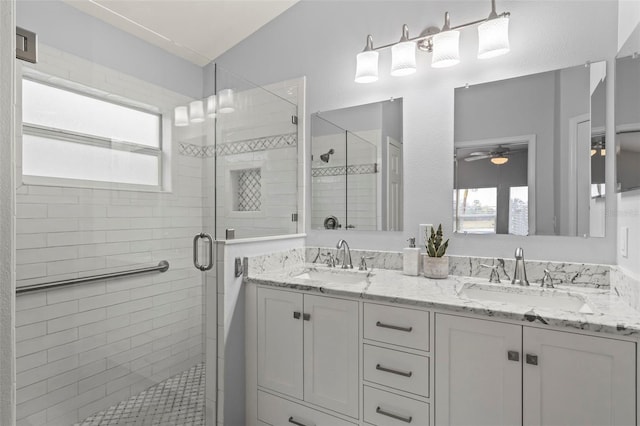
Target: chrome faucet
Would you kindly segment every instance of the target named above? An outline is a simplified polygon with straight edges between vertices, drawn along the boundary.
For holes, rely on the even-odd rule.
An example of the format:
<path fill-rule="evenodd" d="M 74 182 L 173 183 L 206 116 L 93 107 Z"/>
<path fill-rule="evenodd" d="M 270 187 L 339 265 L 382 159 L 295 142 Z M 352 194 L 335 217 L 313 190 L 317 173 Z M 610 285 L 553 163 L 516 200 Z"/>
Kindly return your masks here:
<path fill-rule="evenodd" d="M 347 242 L 343 239 L 342 239 L 340 240 L 339 240 L 336 246 L 337 250 L 343 249 L 342 265 L 342 269 L 353 269 L 353 267 L 351 255 L 349 247 Z M 348 257 L 348 261 L 347 263 L 347 259 Z"/>
<path fill-rule="evenodd" d="M 527 279 L 524 259 L 523 248 L 517 248 L 515 252 L 515 267 L 514 276 L 512 280 L 512 284 L 515 284 L 523 286 L 529 286 L 529 283 Z"/>

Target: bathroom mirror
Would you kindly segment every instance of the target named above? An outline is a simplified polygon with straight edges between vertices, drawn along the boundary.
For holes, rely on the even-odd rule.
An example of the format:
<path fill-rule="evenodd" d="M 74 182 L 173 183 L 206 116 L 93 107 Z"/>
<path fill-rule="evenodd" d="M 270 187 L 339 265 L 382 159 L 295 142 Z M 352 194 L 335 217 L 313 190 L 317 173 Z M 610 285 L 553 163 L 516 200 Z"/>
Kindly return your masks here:
<path fill-rule="evenodd" d="M 617 191 L 622 192 L 640 189 L 640 53 L 640 25 L 638 25 L 621 49 L 616 60 L 616 86 L 615 107 L 616 139 L 616 159 Z"/>
<path fill-rule="evenodd" d="M 311 179 L 312 201 L 311 228 L 333 230 L 339 229 L 398 231 L 403 230 L 403 190 L 402 99 L 393 99 L 385 101 L 311 114 Z"/>
<path fill-rule="evenodd" d="M 453 198 L 454 232 L 472 234 L 547 235 L 603 237 L 605 229 L 605 91 L 606 61 L 455 89 L 454 165 L 455 169 Z"/>

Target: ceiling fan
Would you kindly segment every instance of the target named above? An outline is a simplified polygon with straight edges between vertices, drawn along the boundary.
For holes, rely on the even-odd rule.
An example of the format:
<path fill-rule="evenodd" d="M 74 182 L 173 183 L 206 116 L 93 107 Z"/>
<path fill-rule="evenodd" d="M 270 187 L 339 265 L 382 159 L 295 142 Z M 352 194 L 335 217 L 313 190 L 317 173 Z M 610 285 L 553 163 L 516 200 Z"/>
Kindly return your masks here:
<path fill-rule="evenodd" d="M 470 153 L 468 157 L 463 160 L 468 162 L 481 160 L 485 159 L 489 159 L 494 164 L 499 165 L 504 164 L 509 161 L 508 157 L 513 153 L 510 149 L 506 147 L 498 146 L 495 150 L 483 151 L 478 151 Z"/>

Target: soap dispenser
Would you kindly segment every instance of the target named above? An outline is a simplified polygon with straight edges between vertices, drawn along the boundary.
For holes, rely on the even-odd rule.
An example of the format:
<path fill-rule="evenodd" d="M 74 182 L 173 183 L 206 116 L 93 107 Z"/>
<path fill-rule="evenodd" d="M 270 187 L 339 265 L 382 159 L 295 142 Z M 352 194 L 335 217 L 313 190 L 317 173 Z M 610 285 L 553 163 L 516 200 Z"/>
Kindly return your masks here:
<path fill-rule="evenodd" d="M 411 276 L 419 276 L 420 254 L 420 249 L 416 247 L 415 241 L 414 237 L 408 239 L 409 243 L 409 247 L 403 249 L 403 274 Z"/>

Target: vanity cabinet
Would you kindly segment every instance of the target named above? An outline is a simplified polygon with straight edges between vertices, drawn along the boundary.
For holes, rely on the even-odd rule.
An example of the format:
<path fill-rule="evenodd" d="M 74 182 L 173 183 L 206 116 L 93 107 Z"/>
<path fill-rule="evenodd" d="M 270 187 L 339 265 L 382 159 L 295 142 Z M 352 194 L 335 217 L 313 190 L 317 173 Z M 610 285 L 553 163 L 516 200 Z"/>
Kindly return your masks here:
<path fill-rule="evenodd" d="M 636 344 L 632 342 L 536 328 L 442 314 L 437 314 L 435 322 L 435 384 L 436 392 L 435 423 L 439 425 L 613 425 L 630 425 L 636 423 Z"/>
<path fill-rule="evenodd" d="M 266 288 L 257 288 L 257 377 L 259 386 L 357 419 L 359 399 L 358 386 L 359 335 L 358 331 L 359 317 L 358 302 L 334 298 Z M 322 424 L 321 420 L 312 418 L 313 410 L 306 410 L 310 413 L 306 418 L 316 424 Z M 261 413 L 259 404 L 259 417 L 266 422 L 266 411 Z M 283 407 L 289 407 L 291 403 L 281 402 Z"/>
<path fill-rule="evenodd" d="M 368 424 L 380 426 L 414 424 L 425 426 L 430 425 L 430 367 L 430 312 L 421 310 L 370 303 L 364 303 L 363 327 L 363 419 Z"/>

